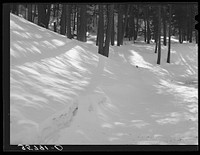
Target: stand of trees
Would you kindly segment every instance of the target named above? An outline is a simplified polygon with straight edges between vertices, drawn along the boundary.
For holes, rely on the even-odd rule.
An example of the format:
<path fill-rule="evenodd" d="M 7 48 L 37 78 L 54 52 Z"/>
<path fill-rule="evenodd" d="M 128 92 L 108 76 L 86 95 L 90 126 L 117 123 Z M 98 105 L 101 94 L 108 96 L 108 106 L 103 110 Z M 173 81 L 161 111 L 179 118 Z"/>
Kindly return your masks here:
<path fill-rule="evenodd" d="M 157 64 L 160 64 L 161 50 L 161 44 L 168 47 L 167 63 L 170 63 L 171 35 L 178 36 L 179 41 L 181 44 L 185 41 L 192 43 L 195 39 L 195 43 L 198 43 L 198 33 L 195 29 L 195 23 L 196 25 L 195 17 L 198 13 L 197 3 L 173 3 L 169 4 L 165 3 L 161 5 L 151 3 L 142 3 L 120 4 L 92 4 L 88 5 L 84 4 L 67 4 L 69 3 L 57 4 L 52 3 L 46 4 L 34 4 L 29 3 L 21 5 L 17 3 L 10 4 L 10 10 L 12 13 L 22 17 L 43 27 L 66 36 L 70 39 L 75 38 L 80 41 L 85 42 L 87 41 L 87 32 L 92 33 L 97 35 L 96 44 L 99 48 L 97 52 L 107 57 L 109 56 L 109 49 L 110 43 L 113 47 L 117 40 L 117 46 L 123 45 L 124 38 L 127 38 L 135 43 L 139 37 L 143 36 L 146 43 L 151 44 L 153 39 L 155 43 L 155 51 L 158 55 L 157 60 Z"/>

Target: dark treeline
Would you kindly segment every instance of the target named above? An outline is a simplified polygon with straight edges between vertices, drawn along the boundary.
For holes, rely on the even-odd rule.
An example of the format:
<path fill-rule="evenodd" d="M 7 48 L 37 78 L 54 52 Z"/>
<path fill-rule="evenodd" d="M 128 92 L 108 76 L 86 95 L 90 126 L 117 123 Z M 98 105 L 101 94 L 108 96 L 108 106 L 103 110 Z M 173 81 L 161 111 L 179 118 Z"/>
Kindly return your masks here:
<path fill-rule="evenodd" d="M 18 4 L 16 3 L 10 4 L 10 10 L 11 12 L 43 27 L 66 36 L 70 39 L 75 38 L 80 41 L 86 42 L 88 34 L 97 35 L 96 44 L 99 48 L 98 53 L 99 53 L 107 57 L 109 56 L 109 44 L 119 46 L 123 45 L 124 37 L 135 43 L 140 36 L 144 37 L 144 41 L 148 44 L 155 43 L 155 53 L 158 53 L 157 64 L 160 64 L 161 50 L 161 45 L 168 46 L 167 62 L 170 63 L 171 36 L 178 36 L 179 41 L 182 45 L 183 41 L 194 42 L 192 41 L 198 42 L 198 32 L 195 28 L 196 20 L 195 22 L 195 17 L 198 13 L 197 3 L 191 3 L 163 3 L 162 5 L 151 3 L 130 3 L 119 4 L 115 3 L 109 4 L 92 4 L 88 5 L 84 4 L 72 4 L 68 3 L 60 4 L 56 3 L 40 4 Z"/>

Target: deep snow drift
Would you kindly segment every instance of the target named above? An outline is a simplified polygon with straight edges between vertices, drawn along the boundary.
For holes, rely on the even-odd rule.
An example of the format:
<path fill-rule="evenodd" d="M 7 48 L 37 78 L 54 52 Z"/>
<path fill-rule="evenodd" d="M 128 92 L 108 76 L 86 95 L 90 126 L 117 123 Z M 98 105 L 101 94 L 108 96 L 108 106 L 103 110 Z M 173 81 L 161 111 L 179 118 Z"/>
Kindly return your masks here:
<path fill-rule="evenodd" d="M 198 81 L 197 76 L 197 45 L 189 43 L 180 44 L 176 42 L 176 38 L 173 38 L 172 43 L 171 64 L 166 64 L 167 51 L 167 47 L 162 46 L 162 56 L 161 65 L 156 65 L 157 54 L 154 53 L 155 46 L 153 43 L 149 45 L 140 41 L 135 43 L 127 42 L 122 47 L 111 46 L 110 51 L 109 58 L 103 57 L 97 53 L 98 49 L 92 41 L 92 35 L 87 43 L 83 43 L 75 40 L 70 40 L 65 37 L 38 26 L 12 14 L 10 14 L 10 58 L 11 62 L 10 67 L 10 99 L 11 109 L 10 126 L 11 144 L 111 144 L 197 144 L 198 135 L 197 130 L 198 101 L 197 90 Z"/>

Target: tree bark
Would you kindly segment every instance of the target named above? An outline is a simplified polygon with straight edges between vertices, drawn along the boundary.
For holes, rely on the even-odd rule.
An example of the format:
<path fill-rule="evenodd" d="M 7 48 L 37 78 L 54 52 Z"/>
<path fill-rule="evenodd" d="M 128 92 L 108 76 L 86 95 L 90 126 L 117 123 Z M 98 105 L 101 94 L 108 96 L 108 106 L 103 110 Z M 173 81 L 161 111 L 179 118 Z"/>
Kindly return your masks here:
<path fill-rule="evenodd" d="M 62 8 L 61 21 L 60 34 L 65 35 L 66 33 L 66 4 L 63 4 Z"/>
<path fill-rule="evenodd" d="M 96 45 L 97 47 L 99 44 L 99 33 L 100 29 L 99 31 L 100 26 L 99 28 L 100 24 L 101 23 L 98 23 L 97 32 Z M 99 18 L 98 21 L 100 20 Z"/>
<path fill-rule="evenodd" d="M 143 18 L 144 22 L 144 42 L 145 42 L 148 40 L 146 39 L 147 37 L 146 33 L 147 35 L 146 30 L 147 26 L 146 25 L 146 9 L 144 7 L 144 20 Z"/>
<path fill-rule="evenodd" d="M 45 23 L 46 21 L 45 26 L 48 30 L 48 28 L 50 18 L 51 8 L 51 4 L 48 4 L 47 6 L 47 10 L 45 18 L 45 20 L 46 18 Z"/>
<path fill-rule="evenodd" d="M 28 21 L 32 22 L 32 5 L 30 4 L 28 4 Z"/>
<path fill-rule="evenodd" d="M 81 6 L 77 5 L 77 30 L 76 28 L 77 36 L 77 40 L 80 40 L 80 7 Z"/>
<path fill-rule="evenodd" d="M 166 40 L 166 20 L 165 15 L 166 17 L 165 13 L 166 14 L 165 6 L 163 6 L 163 45 L 166 46 L 167 45 Z"/>
<path fill-rule="evenodd" d="M 138 5 L 138 10 L 136 18 L 136 30 L 133 32 L 135 32 L 134 35 L 134 40 L 137 40 L 138 33 L 139 23 L 138 25 L 139 17 L 139 7 Z"/>
<path fill-rule="evenodd" d="M 77 20 L 76 16 L 77 18 L 76 13 L 77 15 L 76 10 L 76 5 L 74 5 L 74 9 L 73 18 L 73 35 L 74 37 L 76 26 L 76 18 Z"/>
<path fill-rule="evenodd" d="M 149 6 L 147 6 L 147 20 L 146 18 L 147 22 L 147 44 L 150 44 L 150 40 L 151 38 L 150 34 L 151 34 L 150 30 L 149 17 Z"/>
<path fill-rule="evenodd" d="M 48 28 L 49 21 L 50 17 L 50 7 L 51 5 L 50 4 L 46 5 L 42 4 L 39 4 L 38 7 L 38 25 L 43 27 Z M 47 9 L 47 13 L 46 11 Z"/>
<path fill-rule="evenodd" d="M 182 29 L 180 25 L 179 26 L 179 43 L 182 43 Z"/>
<path fill-rule="evenodd" d="M 44 27 L 45 27 L 45 13 L 46 15 L 45 10 L 45 6 L 42 4 L 38 4 L 38 25 Z"/>
<path fill-rule="evenodd" d="M 111 37 L 111 30 L 113 25 L 112 18 L 113 20 L 113 15 L 114 5 L 112 4 L 113 5 L 109 5 L 107 6 L 108 10 L 107 9 L 108 13 L 108 17 L 107 18 L 108 22 L 107 20 L 108 25 L 107 23 L 106 35 L 105 46 L 104 50 L 104 54 L 107 58 L 109 54 L 109 48 Z"/>
<path fill-rule="evenodd" d="M 34 9 L 33 18 L 32 20 L 35 24 L 34 20 L 35 22 L 35 18 L 37 14 L 36 9 L 37 11 L 37 5 L 34 5 Z"/>
<path fill-rule="evenodd" d="M 119 3 L 118 8 L 118 22 L 117 37 L 117 46 L 120 46 L 121 45 L 122 31 L 123 17 L 122 13 L 123 9 L 122 11 L 122 7 Z"/>
<path fill-rule="evenodd" d="M 72 38 L 71 29 L 71 5 L 66 5 L 67 13 L 67 38 L 71 39 Z"/>
<path fill-rule="evenodd" d="M 123 45 L 123 41 L 125 34 L 125 32 L 127 25 L 128 16 L 130 8 L 130 5 L 128 5 L 126 6 L 127 10 L 126 11 L 124 23 L 122 31 L 121 44 L 122 45 Z"/>
<path fill-rule="evenodd" d="M 53 14 L 54 20 L 56 17 L 56 5 L 54 5 L 53 8 Z M 55 20 L 54 23 L 53 24 L 54 28 L 54 32 L 57 32 L 57 28 Z"/>
<path fill-rule="evenodd" d="M 161 37 L 160 39 L 161 33 L 161 6 L 158 6 L 158 51 L 157 64 L 160 64 L 161 58 Z"/>
<path fill-rule="evenodd" d="M 111 34 L 111 45 L 114 46 L 115 37 L 115 33 L 114 20 L 114 11 L 113 14 L 111 21 L 112 19 L 112 23 Z"/>
<path fill-rule="evenodd" d="M 103 6 L 101 3 L 99 6 L 99 14 L 98 29 L 99 29 L 98 32 L 99 30 L 98 36 L 99 40 L 98 38 L 98 47 L 99 45 L 98 49 L 98 53 L 103 55 L 104 52 L 103 51 L 104 35 L 104 21 L 103 10 Z"/>
<path fill-rule="evenodd" d="M 80 39 L 78 40 L 85 42 L 86 42 L 86 38 L 87 24 L 86 9 L 86 5 L 81 5 L 80 8 L 81 8 L 80 11 Z"/>
<path fill-rule="evenodd" d="M 170 63 L 170 57 L 171 43 L 171 22 L 172 10 L 171 12 L 172 9 L 170 4 L 169 6 L 169 23 L 168 36 L 168 52 L 167 59 L 167 63 Z"/>

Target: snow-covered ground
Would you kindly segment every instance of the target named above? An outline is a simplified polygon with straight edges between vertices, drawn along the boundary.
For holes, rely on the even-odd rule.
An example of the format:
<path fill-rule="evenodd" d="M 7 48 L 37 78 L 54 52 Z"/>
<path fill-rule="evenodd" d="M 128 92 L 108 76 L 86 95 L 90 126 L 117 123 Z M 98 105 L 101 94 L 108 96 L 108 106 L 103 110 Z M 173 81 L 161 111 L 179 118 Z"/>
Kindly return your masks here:
<path fill-rule="evenodd" d="M 10 126 L 11 144 L 103 144 L 171 144 L 198 144 L 198 76 L 197 45 L 192 43 L 179 44 L 174 37 L 172 41 L 171 64 L 166 63 L 167 53 L 167 47 L 162 46 L 162 54 L 161 65 L 156 64 L 157 56 L 154 52 L 155 45 L 153 43 L 149 45 L 141 41 L 134 43 L 125 41 L 124 45 L 119 47 L 115 46 L 110 47 L 109 59 L 98 54 L 98 49 L 95 45 L 93 36 L 89 36 L 87 44 L 76 40 L 72 40 L 48 30 L 40 27 L 12 14 L 10 16 L 10 68 L 10 110 L 11 114 L 10 121 Z"/>

